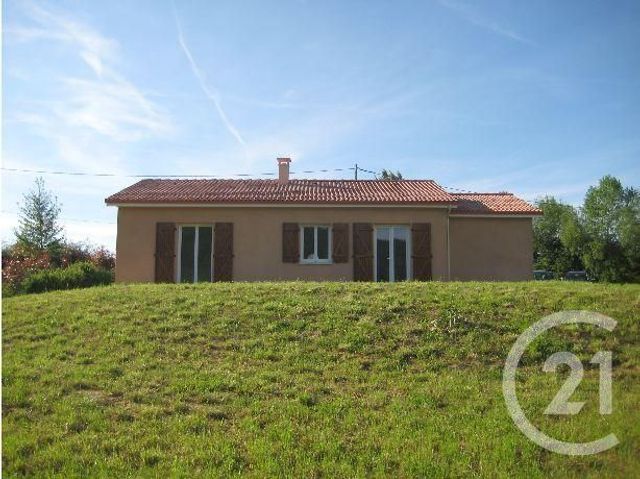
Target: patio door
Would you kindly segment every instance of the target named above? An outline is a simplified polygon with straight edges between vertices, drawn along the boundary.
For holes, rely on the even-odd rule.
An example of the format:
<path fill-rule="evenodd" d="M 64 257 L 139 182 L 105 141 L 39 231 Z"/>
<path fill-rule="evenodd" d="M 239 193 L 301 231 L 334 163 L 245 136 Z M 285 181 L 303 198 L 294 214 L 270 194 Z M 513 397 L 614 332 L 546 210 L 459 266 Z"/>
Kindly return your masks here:
<path fill-rule="evenodd" d="M 210 225 L 184 225 L 179 228 L 178 244 L 179 243 L 178 269 L 177 274 L 178 282 L 184 283 L 201 282 L 208 282 L 212 281 L 213 264 L 212 260 L 213 246 L 213 227 Z"/>
<path fill-rule="evenodd" d="M 410 279 L 410 231 L 408 227 L 404 226 L 380 226 L 375 228 L 375 243 L 374 247 L 375 265 L 375 281 L 388 282 L 402 281 Z"/>

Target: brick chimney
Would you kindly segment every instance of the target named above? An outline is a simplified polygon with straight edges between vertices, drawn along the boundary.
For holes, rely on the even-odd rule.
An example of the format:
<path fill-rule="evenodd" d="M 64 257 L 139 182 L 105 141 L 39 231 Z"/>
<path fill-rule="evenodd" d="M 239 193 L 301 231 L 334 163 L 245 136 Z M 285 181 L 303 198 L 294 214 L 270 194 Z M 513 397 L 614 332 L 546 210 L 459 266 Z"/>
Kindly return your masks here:
<path fill-rule="evenodd" d="M 285 184 L 289 182 L 289 165 L 292 159 L 288 158 L 277 158 L 279 173 L 279 180 L 278 180 L 280 184 Z"/>

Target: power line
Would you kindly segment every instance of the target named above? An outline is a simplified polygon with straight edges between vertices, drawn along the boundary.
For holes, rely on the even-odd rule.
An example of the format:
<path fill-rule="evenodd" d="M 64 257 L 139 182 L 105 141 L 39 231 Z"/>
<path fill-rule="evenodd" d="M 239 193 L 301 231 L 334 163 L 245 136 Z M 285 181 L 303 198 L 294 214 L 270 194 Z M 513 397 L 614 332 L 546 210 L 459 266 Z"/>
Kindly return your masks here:
<path fill-rule="evenodd" d="M 358 166 L 358 170 L 361 171 L 372 174 L 377 176 L 378 174 L 379 173 L 371 170 L 370 170 L 359 167 Z M 352 167 L 351 169 L 353 169 Z"/>
<path fill-rule="evenodd" d="M 32 169 L 24 168 L 1 167 L 0 170 L 13 173 L 73 176 L 86 177 L 137 178 L 143 179 L 149 178 L 224 178 L 229 176 L 242 177 L 271 176 L 275 176 L 274 172 L 267 172 L 255 174 L 247 173 L 240 173 L 222 176 L 218 175 L 169 175 L 157 174 L 153 175 L 137 174 L 97 173 L 55 170 Z M 357 172 L 363 172 L 374 175 L 377 180 L 379 172 L 363 168 L 356 164 L 354 167 L 327 169 L 311 170 L 303 170 L 299 172 L 291 171 L 290 174 L 307 174 L 336 172 L 355 171 L 355 178 L 358 179 Z M 442 185 L 444 189 L 462 193 L 477 193 L 474 191 Z"/>
<path fill-rule="evenodd" d="M 445 190 L 449 190 L 460 193 L 473 194 L 487 194 L 485 193 L 469 190 L 456 188 L 447 186 L 441 185 Z M 520 196 L 518 197 L 530 203 L 535 203 L 536 200 Z M 500 193 L 508 193 L 506 192 L 497 192 Z M 512 194 L 514 193 L 509 193 Z"/>
<path fill-rule="evenodd" d="M 74 218 L 66 217 L 61 217 L 58 219 L 71 222 L 73 222 L 94 223 L 99 224 L 103 224 L 114 225 L 118 223 L 112 222 L 101 221 L 95 220 L 91 220 Z M 18 215 L 19 213 L 14 211 L 2 210 L 1 213 L 4 214 Z"/>
<path fill-rule="evenodd" d="M 41 174 L 46 175 L 60 175 L 69 176 L 127 178 L 222 178 L 223 176 L 202 174 L 203 175 L 177 175 L 157 174 L 153 175 L 141 174 L 96 173 L 63 171 L 57 171 L 37 169 L 17 168 L 2 167 L 0 170 L 15 173 Z M 304 174 L 317 173 L 340 172 L 354 170 L 354 168 L 349 168 L 322 169 L 318 170 L 304 170 L 300 172 L 291 171 L 290 174 Z M 257 174 L 245 173 L 238 173 L 225 176 L 245 177 L 264 176 L 275 176 L 274 172 L 266 172 Z M 364 170 L 360 168 L 360 170 L 376 174 L 368 170 Z"/>
<path fill-rule="evenodd" d="M 450 190 L 462 193 L 477 193 L 477 192 L 470 190 L 456 188 L 447 186 L 441 185 L 445 190 Z"/>

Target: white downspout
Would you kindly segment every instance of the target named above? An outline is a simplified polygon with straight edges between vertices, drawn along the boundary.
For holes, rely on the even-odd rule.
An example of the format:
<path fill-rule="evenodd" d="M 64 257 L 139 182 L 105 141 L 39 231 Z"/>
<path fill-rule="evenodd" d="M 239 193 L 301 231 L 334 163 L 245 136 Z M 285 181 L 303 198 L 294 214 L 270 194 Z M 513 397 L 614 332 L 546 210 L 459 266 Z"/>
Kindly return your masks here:
<path fill-rule="evenodd" d="M 447 277 L 448 281 L 451 281 L 451 276 L 450 253 L 450 214 L 452 209 L 450 205 L 448 208 L 447 217 Z"/>

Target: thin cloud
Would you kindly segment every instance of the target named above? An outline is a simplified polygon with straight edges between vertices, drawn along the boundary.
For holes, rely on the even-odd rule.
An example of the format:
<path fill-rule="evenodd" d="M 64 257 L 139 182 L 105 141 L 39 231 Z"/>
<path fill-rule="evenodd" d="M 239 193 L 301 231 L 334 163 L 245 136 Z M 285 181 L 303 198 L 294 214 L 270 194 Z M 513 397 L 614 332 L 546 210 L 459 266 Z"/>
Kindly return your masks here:
<path fill-rule="evenodd" d="M 174 16 L 178 34 L 178 41 L 189 63 L 190 67 L 200 86 L 204 94 L 212 101 L 221 120 L 230 134 L 236 139 L 239 144 L 245 147 L 246 143 L 239 131 L 230 120 L 222 107 L 219 93 L 214 88 L 210 88 L 207 84 L 203 73 L 198 66 L 193 57 L 184 38 L 183 32 L 174 5 Z"/>
<path fill-rule="evenodd" d="M 104 62 L 113 59 L 116 55 L 117 43 L 113 40 L 103 36 L 86 25 L 76 21 L 70 17 L 58 14 L 34 4 L 25 4 L 26 13 L 39 26 L 35 27 L 13 26 L 9 27 L 7 34 L 12 38 L 19 41 L 48 40 L 59 41 L 75 45 L 79 50 L 79 55 L 86 64 L 100 77 L 105 71 Z"/>
<path fill-rule="evenodd" d="M 126 80 L 116 77 L 110 81 L 96 81 L 73 78 L 65 79 L 64 83 L 73 94 L 70 102 L 57 108 L 57 115 L 70 125 L 89 128 L 116 141 L 136 141 L 150 134 L 160 136 L 170 132 L 171 128 L 166 117 L 155 104 L 147 99 L 136 87 Z"/>
<path fill-rule="evenodd" d="M 119 46 L 115 40 L 104 36 L 89 26 L 76 20 L 64 12 L 50 10 L 31 3 L 22 5 L 31 23 L 27 25 L 11 25 L 6 29 L 7 40 L 21 42 L 54 42 L 68 46 L 71 54 L 89 67 L 93 75 L 78 78 L 62 75 L 52 78 L 67 88 L 64 99 L 39 106 L 38 111 L 27 111 L 14 114 L 16 120 L 37 128 L 40 135 L 48 138 L 58 145 L 64 144 L 67 137 L 70 141 L 84 136 L 90 132 L 116 142 L 136 141 L 149 136 L 165 136 L 173 131 L 173 125 L 167 114 L 117 70 Z M 66 157 L 66 148 L 59 148 L 58 152 L 61 159 L 69 163 L 75 163 L 74 159 Z M 88 142 L 98 146 L 102 140 L 95 136 Z"/>
<path fill-rule="evenodd" d="M 473 6 L 454 0 L 437 0 L 440 5 L 454 12 L 467 21 L 472 24 L 496 34 L 527 45 L 533 45 L 534 43 L 512 30 L 504 27 L 492 20 L 479 13 Z"/>

